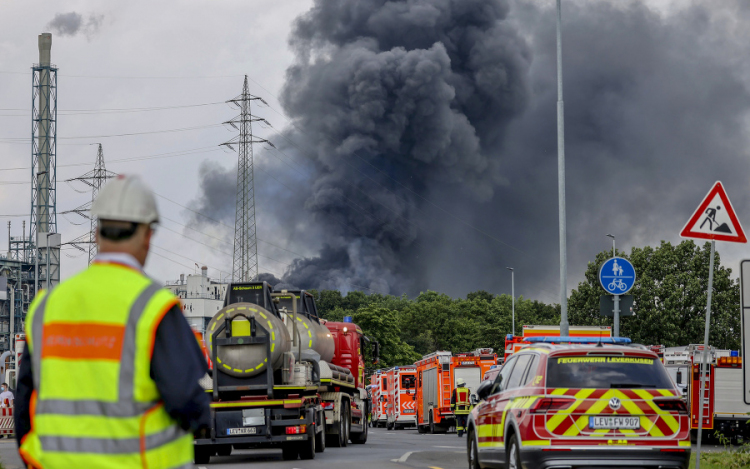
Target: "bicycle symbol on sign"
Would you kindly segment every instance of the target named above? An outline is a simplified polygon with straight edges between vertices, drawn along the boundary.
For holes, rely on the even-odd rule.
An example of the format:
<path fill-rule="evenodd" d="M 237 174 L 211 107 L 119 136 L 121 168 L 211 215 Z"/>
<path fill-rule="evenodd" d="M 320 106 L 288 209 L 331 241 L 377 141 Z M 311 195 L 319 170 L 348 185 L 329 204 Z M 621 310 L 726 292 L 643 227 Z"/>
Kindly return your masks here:
<path fill-rule="evenodd" d="M 614 290 L 618 288 L 622 291 L 623 291 L 627 290 L 627 286 L 623 280 L 621 279 L 614 279 L 608 286 L 609 291 L 610 290 Z"/>

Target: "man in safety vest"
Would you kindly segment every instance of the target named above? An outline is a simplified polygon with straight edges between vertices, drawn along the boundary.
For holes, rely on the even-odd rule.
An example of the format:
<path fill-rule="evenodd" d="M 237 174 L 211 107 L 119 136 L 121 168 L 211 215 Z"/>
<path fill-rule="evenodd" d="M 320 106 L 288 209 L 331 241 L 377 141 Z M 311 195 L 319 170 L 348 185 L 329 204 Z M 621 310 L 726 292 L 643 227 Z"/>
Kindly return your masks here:
<path fill-rule="evenodd" d="M 143 270 L 158 214 L 154 195 L 138 178 L 119 176 L 102 189 L 91 208 L 91 215 L 98 219 L 96 236 L 99 252 L 89 268 L 48 291 L 39 291 L 29 309 L 26 321 L 27 344 L 20 363 L 16 397 L 15 422 L 21 457 L 29 467 L 38 469 L 73 468 L 135 468 L 164 469 L 193 467 L 193 432 L 204 431 L 210 420 L 209 400 L 198 380 L 206 374 L 207 365 L 194 336 L 182 313 L 178 299 L 144 274 Z"/>
<path fill-rule="evenodd" d="M 468 416 L 471 410 L 470 391 L 466 386 L 465 381 L 461 378 L 457 378 L 456 383 L 457 387 L 453 391 L 451 399 L 451 408 L 453 411 L 456 418 L 456 426 L 458 437 L 462 437 L 464 432 Z"/>

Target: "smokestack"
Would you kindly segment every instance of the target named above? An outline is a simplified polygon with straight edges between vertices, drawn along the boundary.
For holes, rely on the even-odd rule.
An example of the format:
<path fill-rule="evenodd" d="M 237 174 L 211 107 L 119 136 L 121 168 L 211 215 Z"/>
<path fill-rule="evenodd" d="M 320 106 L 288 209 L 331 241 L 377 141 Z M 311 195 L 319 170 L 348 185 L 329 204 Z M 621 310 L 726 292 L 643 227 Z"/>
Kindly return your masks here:
<path fill-rule="evenodd" d="M 48 67 L 40 73 L 38 144 L 39 153 L 37 173 L 38 192 L 37 231 L 38 235 L 49 232 L 50 171 L 50 155 L 51 151 L 50 132 L 50 74 L 52 33 L 43 33 L 38 36 L 39 60 L 39 67 Z"/>
<path fill-rule="evenodd" d="M 50 65 L 51 59 L 51 51 L 52 37 L 51 33 L 43 33 L 38 36 L 39 60 L 39 64 L 42 66 L 46 66 Z"/>
<path fill-rule="evenodd" d="M 207 277 L 207 266 L 203 266 L 202 265 L 201 270 L 202 275 L 204 278 Z"/>

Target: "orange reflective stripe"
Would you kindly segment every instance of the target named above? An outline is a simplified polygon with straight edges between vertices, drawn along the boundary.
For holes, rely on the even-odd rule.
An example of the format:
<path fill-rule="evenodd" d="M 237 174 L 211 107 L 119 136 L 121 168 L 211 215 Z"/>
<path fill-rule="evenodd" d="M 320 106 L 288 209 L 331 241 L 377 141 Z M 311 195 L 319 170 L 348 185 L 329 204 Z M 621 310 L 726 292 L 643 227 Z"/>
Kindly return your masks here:
<path fill-rule="evenodd" d="M 159 312 L 151 327 L 150 333 L 149 352 L 149 357 L 152 358 L 153 356 L 153 351 L 155 343 L 155 336 L 158 328 L 164 316 L 175 306 L 180 307 L 179 299 L 175 299 L 166 305 L 163 310 Z M 199 343 L 200 346 L 200 340 Z"/>
<path fill-rule="evenodd" d="M 96 323 L 68 323 L 56 322 L 43 325 L 42 335 L 43 345 L 41 349 L 42 359 L 49 358 L 76 359 L 109 360 L 119 361 L 121 357 L 125 327 L 120 325 L 115 325 Z"/>

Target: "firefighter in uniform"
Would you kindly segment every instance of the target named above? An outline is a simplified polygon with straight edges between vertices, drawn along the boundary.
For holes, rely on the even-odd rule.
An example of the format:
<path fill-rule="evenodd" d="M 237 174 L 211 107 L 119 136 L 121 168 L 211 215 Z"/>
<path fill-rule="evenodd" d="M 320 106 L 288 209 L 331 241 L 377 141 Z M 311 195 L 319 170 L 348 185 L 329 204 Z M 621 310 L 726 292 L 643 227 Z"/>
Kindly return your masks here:
<path fill-rule="evenodd" d="M 28 312 L 26 324 L 27 344 L 20 362 L 15 419 L 20 456 L 28 466 L 35 469 L 76 468 L 130 468 L 171 469 L 193 467 L 193 432 L 204 432 L 210 420 L 209 399 L 197 381 L 206 373 L 206 363 L 193 334 L 183 315 L 177 298 L 143 273 L 154 225 L 159 219 L 154 195 L 138 178 L 119 176 L 101 190 L 91 209 L 91 215 L 98 219 L 96 235 L 99 253 L 89 268 L 51 289 L 37 294 Z"/>
<path fill-rule="evenodd" d="M 451 399 L 451 408 L 453 411 L 456 418 L 456 426 L 458 437 L 462 437 L 467 421 L 468 415 L 471 411 L 470 390 L 466 386 L 466 382 L 461 378 L 457 378 L 456 383 L 457 387 L 453 391 Z"/>

